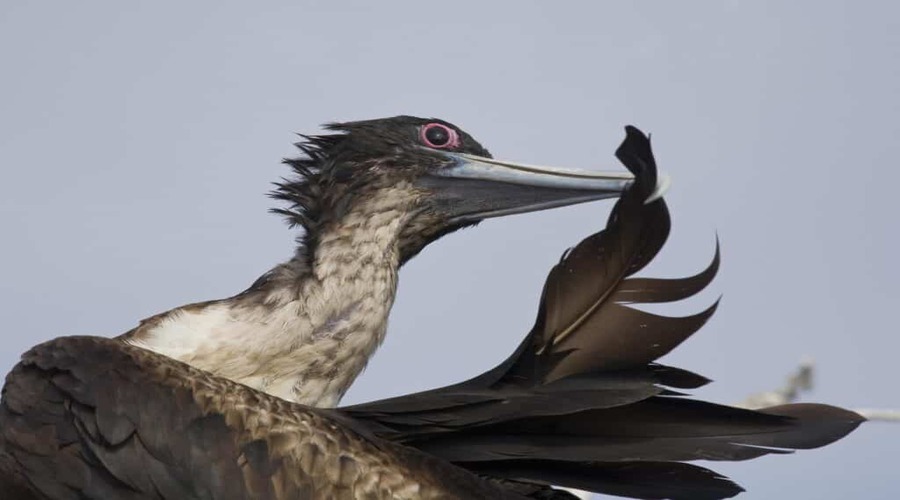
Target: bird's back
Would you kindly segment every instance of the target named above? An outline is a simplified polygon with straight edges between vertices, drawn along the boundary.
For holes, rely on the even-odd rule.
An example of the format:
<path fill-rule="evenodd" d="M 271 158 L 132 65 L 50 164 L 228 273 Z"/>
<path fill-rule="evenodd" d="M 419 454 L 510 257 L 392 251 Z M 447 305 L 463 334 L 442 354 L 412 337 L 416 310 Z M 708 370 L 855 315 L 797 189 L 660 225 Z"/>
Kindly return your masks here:
<path fill-rule="evenodd" d="M 522 498 L 460 468 L 407 447 L 362 434 L 335 415 L 279 399 L 195 369 L 177 361 L 114 340 L 92 337 L 65 337 L 46 342 L 30 350 L 8 376 L 0 409 L 0 434 L 8 484 L 19 484 L 20 494 L 33 487 L 33 498 L 73 499 L 250 499 L 348 498 Z"/>

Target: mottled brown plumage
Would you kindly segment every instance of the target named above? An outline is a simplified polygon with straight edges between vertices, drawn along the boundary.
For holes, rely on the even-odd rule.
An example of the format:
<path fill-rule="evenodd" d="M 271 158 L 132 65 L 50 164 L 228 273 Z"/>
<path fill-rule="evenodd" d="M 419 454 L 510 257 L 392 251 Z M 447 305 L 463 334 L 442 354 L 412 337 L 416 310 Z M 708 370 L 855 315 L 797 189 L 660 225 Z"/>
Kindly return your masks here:
<path fill-rule="evenodd" d="M 8 377 L 2 410 L 4 448 L 42 498 L 260 498 L 283 499 L 310 498 L 517 498 L 461 469 L 409 448 L 363 434 L 338 414 L 297 405 L 211 375 L 164 356 L 106 339 L 91 337 L 69 337 L 54 340 L 31 349 Z"/>

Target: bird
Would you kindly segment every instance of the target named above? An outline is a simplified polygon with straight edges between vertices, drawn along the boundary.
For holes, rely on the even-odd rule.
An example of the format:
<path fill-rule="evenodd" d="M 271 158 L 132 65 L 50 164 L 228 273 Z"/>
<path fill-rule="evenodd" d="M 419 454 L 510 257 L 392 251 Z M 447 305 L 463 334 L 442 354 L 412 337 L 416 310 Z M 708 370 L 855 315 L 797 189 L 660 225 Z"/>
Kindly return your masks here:
<path fill-rule="evenodd" d="M 709 382 L 701 375 L 655 362 L 699 329 L 715 311 L 715 305 L 687 318 L 666 318 L 635 309 L 629 304 L 680 300 L 705 289 L 718 271 L 719 252 L 705 270 L 689 278 L 664 280 L 632 277 L 658 253 L 668 236 L 670 222 L 648 137 L 631 127 L 616 154 L 632 175 L 588 174 L 496 162 L 469 136 L 446 122 L 403 117 L 334 127 L 344 135 L 312 137 L 303 146 L 306 159 L 288 161 L 300 178 L 279 183 L 275 196 L 293 204 L 281 212 L 306 229 L 296 257 L 261 277 L 245 292 L 225 301 L 197 304 L 155 317 L 120 338 L 64 337 L 33 347 L 7 377 L 0 406 L 0 483 L 23 498 L 564 498 L 556 484 L 638 498 L 728 498 L 742 489 L 713 471 L 684 462 L 698 459 L 736 460 L 826 445 L 848 434 L 863 421 L 857 414 L 828 405 L 796 404 L 750 411 L 693 400 L 680 392 Z M 535 326 L 507 361 L 465 382 L 429 391 L 343 408 L 328 407 L 339 399 L 341 384 L 319 367 L 302 372 L 316 384 L 284 393 L 274 384 L 206 368 L 203 338 L 177 344 L 174 334 L 221 334 L 218 314 L 239 302 L 235 315 L 259 316 L 258 339 L 242 336 L 244 343 L 267 342 L 267 324 L 287 325 L 282 307 L 287 298 L 309 293 L 309 272 L 320 281 L 345 266 L 357 272 L 339 277 L 351 297 L 349 313 L 337 290 L 325 296 L 339 304 L 337 317 L 319 314 L 327 335 L 313 330 L 304 339 L 320 342 L 343 332 L 359 312 L 377 316 L 351 288 L 360 274 L 376 281 L 382 271 L 363 269 L 380 252 L 375 241 L 360 241 L 372 223 L 391 225 L 391 217 L 409 217 L 404 228 L 394 227 L 394 253 L 387 258 L 398 267 L 432 240 L 482 218 L 618 196 L 605 230 L 589 237 L 566 253 L 547 278 Z M 246 360 L 220 356 L 218 363 L 266 366 L 271 360 L 258 357 L 245 345 Z M 362 355 L 320 350 L 339 362 Z M 353 212 L 360 205 L 379 207 L 366 217 Z M 355 260 L 340 251 L 373 251 Z M 317 261 L 327 248 L 337 257 Z M 455 152 L 433 146 L 457 144 Z M 315 265 L 331 270 L 316 276 Z"/>
<path fill-rule="evenodd" d="M 230 298 L 190 304 L 145 319 L 137 327 L 118 337 L 121 341 L 177 359 L 220 376 L 291 401 L 322 407 L 334 407 L 384 338 L 401 266 L 429 244 L 442 236 L 487 218 L 538 210 L 618 196 L 633 180 L 628 173 L 538 167 L 494 160 L 483 146 L 456 125 L 438 119 L 401 116 L 327 125 L 330 134 L 307 136 L 297 145 L 304 156 L 286 160 L 294 176 L 279 183 L 271 196 L 287 205 L 274 211 L 302 230 L 293 256 L 264 274 L 246 290 Z"/>

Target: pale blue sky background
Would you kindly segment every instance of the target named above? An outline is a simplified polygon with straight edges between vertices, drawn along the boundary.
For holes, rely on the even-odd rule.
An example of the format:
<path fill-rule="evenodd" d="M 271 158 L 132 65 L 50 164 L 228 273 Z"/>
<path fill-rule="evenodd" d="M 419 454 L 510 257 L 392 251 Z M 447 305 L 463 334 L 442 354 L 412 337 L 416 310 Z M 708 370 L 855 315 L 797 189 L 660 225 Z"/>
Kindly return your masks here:
<path fill-rule="evenodd" d="M 689 313 L 725 294 L 718 316 L 667 360 L 716 379 L 698 395 L 726 402 L 778 385 L 804 354 L 815 357 L 820 371 L 813 399 L 848 406 L 900 406 L 897 384 L 898 224 L 900 73 L 900 10 L 891 2 L 469 2 L 6 2 L 0 5 L 0 221 L 3 232 L 0 265 L 0 369 L 5 372 L 28 346 L 61 334 L 120 334 L 146 316 L 184 303 L 232 295 L 291 252 L 293 233 L 267 212 L 269 183 L 287 172 L 278 160 L 292 153 L 293 132 L 316 133 L 321 122 L 407 114 L 442 117 L 461 125 L 501 158 L 577 167 L 610 168 L 626 122 L 652 131 L 659 164 L 675 178 L 668 200 L 674 217 L 673 236 L 650 274 L 676 276 L 694 272 L 709 262 L 717 230 L 723 245 L 723 269 L 711 292 L 669 311 Z M 605 202 L 488 222 L 432 246 L 404 270 L 387 342 L 346 399 L 356 402 L 455 382 L 487 368 L 510 352 L 531 325 L 544 274 L 565 248 L 602 226 L 612 203 Z M 715 467 L 750 489 L 742 498 L 887 499 L 897 496 L 900 424 L 867 424 L 845 441 L 821 450 Z"/>

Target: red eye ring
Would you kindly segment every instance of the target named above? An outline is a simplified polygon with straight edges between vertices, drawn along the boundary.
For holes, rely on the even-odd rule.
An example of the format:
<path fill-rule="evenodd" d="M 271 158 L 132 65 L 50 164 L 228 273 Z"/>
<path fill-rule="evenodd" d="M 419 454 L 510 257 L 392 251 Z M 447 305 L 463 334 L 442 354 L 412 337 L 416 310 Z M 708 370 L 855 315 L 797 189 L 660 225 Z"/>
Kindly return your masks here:
<path fill-rule="evenodd" d="M 454 129 L 440 123 L 430 123 L 420 128 L 420 140 L 427 146 L 432 148 L 441 149 L 455 148 L 459 146 L 460 142 L 458 134 Z"/>

